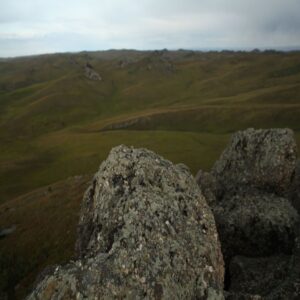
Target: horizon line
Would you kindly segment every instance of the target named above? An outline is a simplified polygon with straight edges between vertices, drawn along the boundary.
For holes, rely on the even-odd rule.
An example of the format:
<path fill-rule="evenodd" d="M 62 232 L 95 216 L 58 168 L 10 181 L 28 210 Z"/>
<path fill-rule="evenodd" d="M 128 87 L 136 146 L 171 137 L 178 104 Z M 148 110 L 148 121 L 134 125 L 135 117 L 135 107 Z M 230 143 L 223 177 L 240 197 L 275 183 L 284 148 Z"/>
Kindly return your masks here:
<path fill-rule="evenodd" d="M 27 58 L 41 56 L 53 55 L 64 54 L 77 54 L 87 52 L 98 52 L 121 51 L 129 51 L 144 52 L 167 51 L 173 52 L 180 51 L 190 51 L 207 53 L 212 52 L 227 52 L 225 51 L 234 52 L 244 52 L 249 53 L 257 51 L 258 52 L 276 51 L 277 52 L 296 52 L 300 51 L 300 45 L 298 46 L 291 46 L 263 47 L 229 47 L 225 48 L 221 47 L 210 47 L 188 48 L 165 48 L 149 49 L 127 48 L 112 48 L 93 50 L 78 50 L 62 51 L 44 52 L 31 54 L 27 54 L 14 56 L 0 56 L 0 59 L 6 59 Z"/>

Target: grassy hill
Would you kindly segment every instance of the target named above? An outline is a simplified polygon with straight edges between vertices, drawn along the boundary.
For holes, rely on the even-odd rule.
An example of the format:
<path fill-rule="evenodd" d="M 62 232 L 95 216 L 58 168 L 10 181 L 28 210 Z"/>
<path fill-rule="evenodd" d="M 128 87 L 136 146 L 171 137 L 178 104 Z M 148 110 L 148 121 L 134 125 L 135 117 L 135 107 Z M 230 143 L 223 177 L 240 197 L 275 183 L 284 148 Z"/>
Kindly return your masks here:
<path fill-rule="evenodd" d="M 75 235 L 67 239 L 67 231 L 62 229 L 66 226 L 75 227 L 79 204 L 85 185 L 80 183 L 77 191 L 76 181 L 73 186 L 77 196 L 68 191 L 66 179 L 76 175 L 93 174 L 113 146 L 123 144 L 149 148 L 176 163 L 182 162 L 188 165 L 194 174 L 200 168 L 208 170 L 222 151 L 232 132 L 249 127 L 261 128 L 278 127 L 289 127 L 294 130 L 298 145 L 300 141 L 300 52 L 285 53 L 275 52 L 250 53 L 242 52 L 220 52 L 168 51 L 140 52 L 132 50 L 89 52 L 46 55 L 0 60 L 0 229 L 16 224 L 16 232 L 0 241 L 1 256 L 7 261 L 13 257 L 18 257 L 17 264 L 3 268 L 7 285 L 11 287 L 20 282 L 20 295 L 28 287 L 37 271 L 48 264 L 67 260 L 71 254 Z M 84 67 L 88 62 L 101 77 L 102 81 L 92 81 L 85 76 Z M 42 234 L 31 225 L 35 216 L 45 216 L 43 227 L 48 234 Z M 60 194 L 56 198 L 48 195 L 45 203 L 39 191 L 47 192 L 49 186 L 59 186 Z M 53 226 L 66 211 L 70 212 L 70 223 Z M 17 275 L 8 276 L 4 271 L 24 270 Z M 49 255 L 41 256 L 40 248 Z"/>

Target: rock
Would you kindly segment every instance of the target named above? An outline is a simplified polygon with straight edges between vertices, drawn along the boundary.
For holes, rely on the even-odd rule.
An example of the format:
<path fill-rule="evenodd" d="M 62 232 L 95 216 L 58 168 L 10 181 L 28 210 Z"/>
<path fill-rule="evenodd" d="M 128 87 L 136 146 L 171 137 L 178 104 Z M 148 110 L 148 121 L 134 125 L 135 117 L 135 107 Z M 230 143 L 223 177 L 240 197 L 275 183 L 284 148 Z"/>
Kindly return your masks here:
<path fill-rule="evenodd" d="M 8 228 L 0 229 L 0 239 L 1 239 L 13 233 L 16 229 L 16 225 L 14 225 Z"/>
<path fill-rule="evenodd" d="M 295 208 L 299 211 L 300 187 L 300 163 L 296 166 L 297 150 L 292 130 L 286 129 L 279 129 L 259 130 L 250 129 L 234 134 L 230 143 L 212 169 L 211 173 L 199 172 L 196 178 L 202 192 L 208 200 L 213 210 L 222 246 L 222 250 L 226 266 L 226 299 L 300 299 L 300 275 L 299 216 Z"/>
<path fill-rule="evenodd" d="M 295 177 L 294 175 L 293 181 L 288 192 L 288 196 L 291 201 L 292 204 L 298 212 L 299 214 L 300 212 L 300 160 L 298 160 L 296 164 L 295 173 Z"/>
<path fill-rule="evenodd" d="M 274 289 L 266 298 L 268 300 L 282 300 L 280 299 L 299 300 L 300 298 L 300 222 L 297 223 L 296 229 L 296 233 L 295 246 L 289 267 L 288 275 L 283 282 Z"/>
<path fill-rule="evenodd" d="M 107 159 L 101 165 L 84 197 L 78 231 L 77 249 L 78 259 L 45 275 L 27 299 L 148 299 L 224 299 L 222 291 L 224 276 L 223 261 L 213 216 L 193 177 L 187 169 L 181 165 L 177 166 L 148 150 L 127 148 L 123 145 L 113 149 Z"/>
<path fill-rule="evenodd" d="M 214 206 L 216 203 L 217 187 L 217 183 L 216 179 L 211 173 L 202 171 L 203 170 L 199 170 L 195 178 L 197 183 L 199 186 L 208 203 L 210 206 Z"/>
<path fill-rule="evenodd" d="M 248 294 L 238 293 L 224 292 L 225 298 L 227 300 L 263 300 L 263 298 L 262 297 L 258 295 L 254 295 Z"/>
<path fill-rule="evenodd" d="M 263 256 L 279 253 L 291 254 L 294 245 L 295 233 L 295 226 L 298 219 L 298 215 L 287 199 L 269 194 L 238 194 L 234 196 L 230 195 L 223 199 L 221 204 L 219 204 L 213 208 L 215 218 L 222 246 L 222 249 L 225 260 L 228 261 L 232 256 L 243 255 L 252 257 Z"/>
<path fill-rule="evenodd" d="M 87 63 L 85 67 L 85 75 L 88 79 L 96 81 L 101 81 L 102 79 L 100 75 L 95 71 L 91 65 Z"/>
<path fill-rule="evenodd" d="M 246 299 L 254 299 L 277 300 L 287 299 L 292 300 L 300 300 L 300 231 L 300 224 L 296 225 L 297 231 L 297 235 L 295 243 L 295 247 L 292 256 L 287 256 L 283 255 L 257 258 L 237 257 L 233 258 L 230 264 L 230 284 L 229 291 L 224 293 L 226 298 L 231 300 Z"/>
<path fill-rule="evenodd" d="M 276 256 L 253 258 L 238 256 L 234 257 L 231 262 L 229 267 L 230 277 L 230 293 L 258 294 L 261 296 L 266 296 L 284 282 L 288 275 L 290 264 L 292 257 L 284 255 L 278 255 Z"/>
<path fill-rule="evenodd" d="M 260 295 L 256 295 L 250 294 L 241 293 L 225 292 L 225 299 L 228 300 L 263 300 L 263 299 Z"/>
<path fill-rule="evenodd" d="M 8 300 L 9 299 L 7 293 L 5 293 L 1 291 L 0 292 L 0 299 L 3 300 Z"/>
<path fill-rule="evenodd" d="M 229 145 L 215 164 L 212 170 L 212 174 L 216 179 L 218 183 L 218 193 L 222 194 L 230 192 L 234 193 L 251 189 L 257 189 L 281 195 L 288 189 L 293 177 L 296 163 L 297 149 L 292 130 L 288 129 L 274 129 L 262 130 L 247 129 L 247 130 L 238 132 L 234 134 Z"/>

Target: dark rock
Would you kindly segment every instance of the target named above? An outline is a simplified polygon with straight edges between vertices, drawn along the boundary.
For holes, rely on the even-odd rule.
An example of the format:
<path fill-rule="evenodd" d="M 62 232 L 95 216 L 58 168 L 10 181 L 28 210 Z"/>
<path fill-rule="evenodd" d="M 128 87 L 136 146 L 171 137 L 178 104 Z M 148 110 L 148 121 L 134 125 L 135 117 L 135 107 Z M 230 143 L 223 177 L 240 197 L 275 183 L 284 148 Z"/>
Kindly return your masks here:
<path fill-rule="evenodd" d="M 222 246 L 222 250 L 226 265 L 225 287 L 230 290 L 224 294 L 227 299 L 300 299 L 300 264 L 298 222 L 299 216 L 294 207 L 299 211 L 300 187 L 300 162 L 296 168 L 297 149 L 292 130 L 286 129 L 259 130 L 250 129 L 234 134 L 229 145 L 215 164 L 211 173 L 199 172 L 196 179 L 203 193 L 207 198 L 213 210 Z"/>
<path fill-rule="evenodd" d="M 199 170 L 195 178 L 197 183 L 199 186 L 208 203 L 210 206 L 214 206 L 216 203 L 217 187 L 217 183 L 216 179 L 211 173 L 202 171 L 203 170 Z"/>
<path fill-rule="evenodd" d="M 231 256 L 242 255 L 253 257 L 269 255 L 276 253 L 282 253 L 291 254 L 294 245 L 295 233 L 295 225 L 298 219 L 298 215 L 287 199 L 278 197 L 270 194 L 248 194 L 244 195 L 241 194 L 233 196 L 229 196 L 223 199 L 222 204 L 214 207 L 213 210 L 222 246 L 223 255 L 227 261 Z"/>
<path fill-rule="evenodd" d="M 112 150 L 107 160 L 102 163 L 94 178 L 92 185 L 85 194 L 80 219 L 77 246 L 78 260 L 56 269 L 39 283 L 28 299 L 126 299 L 223 299 L 223 261 L 213 216 L 193 177 L 184 166 L 177 166 L 149 151 L 141 149 L 134 149 L 121 146 Z"/>
<path fill-rule="evenodd" d="M 1 239 L 11 234 L 16 230 L 16 226 L 14 225 L 8 228 L 0 229 L 0 239 Z"/>
<path fill-rule="evenodd" d="M 231 261 L 230 268 L 230 276 L 231 280 L 230 285 L 230 291 L 225 293 L 226 299 L 255 299 L 250 297 L 254 294 L 259 294 L 261 298 L 257 299 L 274 300 L 284 300 L 282 299 L 296 300 L 300 300 L 300 246 L 299 223 L 297 229 L 297 236 L 293 253 L 293 255 L 289 256 L 284 255 L 258 258 L 236 257 Z"/>
<path fill-rule="evenodd" d="M 243 293 L 225 292 L 224 295 L 226 300 L 263 300 L 263 298 L 259 295 L 247 294 Z"/>
<path fill-rule="evenodd" d="M 293 181 L 287 194 L 292 204 L 298 212 L 299 214 L 300 212 L 300 160 L 298 160 L 296 164 L 295 173 L 295 177 L 294 175 Z"/>
<path fill-rule="evenodd" d="M 295 246 L 289 267 L 288 275 L 283 282 L 266 297 L 267 300 L 279 300 L 283 299 L 296 300 L 300 300 L 300 223 L 298 223 L 296 227 L 296 233 Z"/>
<path fill-rule="evenodd" d="M 279 286 L 285 280 L 288 275 L 292 256 L 280 255 L 276 256 L 253 258 L 238 256 L 234 257 L 231 262 L 229 267 L 230 277 L 230 292 L 249 294 L 258 294 L 262 296 L 266 296 Z"/>
<path fill-rule="evenodd" d="M 5 293 L 1 291 L 0 292 L 0 300 L 8 300 L 9 299 L 7 293 Z"/>
<path fill-rule="evenodd" d="M 234 134 L 229 145 L 215 164 L 212 170 L 212 175 L 214 175 L 218 183 L 218 192 L 221 194 L 230 192 L 234 193 L 251 189 L 258 189 L 266 192 L 268 191 L 282 195 L 286 192 L 293 178 L 296 164 L 297 148 L 293 133 L 290 129 L 274 129 L 262 130 L 247 129 L 247 130 L 238 132 Z"/>

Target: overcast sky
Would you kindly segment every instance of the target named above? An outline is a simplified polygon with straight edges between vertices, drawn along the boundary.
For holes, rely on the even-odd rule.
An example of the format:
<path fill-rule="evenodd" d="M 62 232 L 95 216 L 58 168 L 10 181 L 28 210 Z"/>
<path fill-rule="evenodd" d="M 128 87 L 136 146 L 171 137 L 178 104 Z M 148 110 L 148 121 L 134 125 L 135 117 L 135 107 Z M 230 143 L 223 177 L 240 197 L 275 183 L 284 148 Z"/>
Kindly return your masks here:
<path fill-rule="evenodd" d="M 300 0 L 0 0 L 0 56 L 13 56 L 43 53 L 121 48 L 149 49 L 176 48 L 198 49 L 267 48 L 300 46 Z"/>

